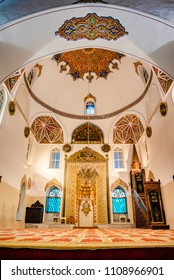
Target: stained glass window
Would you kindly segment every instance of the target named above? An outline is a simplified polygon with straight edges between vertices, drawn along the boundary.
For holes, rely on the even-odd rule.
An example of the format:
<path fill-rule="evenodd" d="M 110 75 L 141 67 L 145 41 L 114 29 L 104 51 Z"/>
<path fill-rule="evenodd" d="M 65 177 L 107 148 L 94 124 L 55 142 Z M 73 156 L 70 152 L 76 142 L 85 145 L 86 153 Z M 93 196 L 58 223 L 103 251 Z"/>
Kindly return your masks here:
<path fill-rule="evenodd" d="M 60 152 L 59 148 L 54 148 L 51 152 L 50 159 L 50 163 L 49 167 L 52 168 L 59 168 L 60 166 Z"/>
<path fill-rule="evenodd" d="M 52 188 L 49 193 L 46 199 L 46 210 L 44 210 L 48 213 L 60 213 L 61 199 L 61 190 L 59 188 L 55 187 L 56 188 Z"/>
<path fill-rule="evenodd" d="M 124 163 L 123 154 L 123 150 L 120 148 L 115 148 L 114 151 L 114 168 L 124 168 Z"/>
<path fill-rule="evenodd" d="M 127 212 L 127 202 L 125 192 L 120 188 L 118 187 L 114 189 L 112 193 L 112 210 L 114 214 L 126 214 Z"/>
<path fill-rule="evenodd" d="M 86 104 L 86 114 L 89 115 L 94 115 L 95 113 L 95 105 L 93 101 L 88 101 Z"/>

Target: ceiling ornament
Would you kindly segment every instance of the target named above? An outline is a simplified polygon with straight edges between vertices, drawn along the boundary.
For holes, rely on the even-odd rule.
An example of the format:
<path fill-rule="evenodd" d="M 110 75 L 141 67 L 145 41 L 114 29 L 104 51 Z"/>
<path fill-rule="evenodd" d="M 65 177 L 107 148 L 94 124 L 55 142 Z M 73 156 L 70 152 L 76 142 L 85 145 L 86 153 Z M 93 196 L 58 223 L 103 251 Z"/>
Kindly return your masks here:
<path fill-rule="evenodd" d="M 138 66 L 143 66 L 143 64 L 139 61 L 138 61 L 134 63 L 135 73 L 136 71 L 137 75 L 139 75 L 138 68 Z"/>
<path fill-rule="evenodd" d="M 38 68 L 37 78 L 41 76 L 42 72 L 42 69 L 43 65 L 37 63 L 37 64 L 33 67 Z"/>
<path fill-rule="evenodd" d="M 16 72 L 9 78 L 5 81 L 5 84 L 9 91 L 11 92 L 11 91 L 20 77 L 22 73 L 25 69 L 24 68 L 20 70 L 19 70 Z"/>
<path fill-rule="evenodd" d="M 100 144 L 104 142 L 103 134 L 100 128 L 99 128 L 95 125 L 91 123 L 87 123 L 83 124 L 77 128 L 76 129 L 73 133 L 72 136 L 72 143 L 75 144 L 89 144 L 87 143 L 94 144 Z"/>
<path fill-rule="evenodd" d="M 74 81 L 78 79 L 84 79 L 84 76 L 91 83 L 94 78 L 94 74 L 96 75 L 97 79 L 99 78 L 103 78 L 107 79 L 107 76 L 112 72 L 110 68 L 119 70 L 118 64 L 115 60 L 119 61 L 121 64 L 121 60 L 125 55 L 116 52 L 98 48 L 88 48 L 84 49 L 81 49 L 54 55 L 52 59 L 56 61 L 58 66 L 60 64 L 60 73 L 65 72 L 63 71 L 68 71 L 68 74 L 72 77 Z M 60 63 L 66 63 L 63 65 Z"/>
<path fill-rule="evenodd" d="M 108 40 L 117 40 L 118 38 L 128 34 L 129 33 L 125 31 L 125 29 L 121 24 L 118 19 L 115 19 L 111 17 L 98 16 L 96 13 L 90 13 L 85 16 L 86 17 L 81 17 L 77 18 L 75 17 L 69 20 L 66 20 L 64 24 L 60 27 L 58 31 L 55 32 L 55 35 L 58 35 L 68 40 L 72 40 L 74 41 L 85 38 L 86 39 L 90 40 L 94 40 L 98 38 L 100 38 Z"/>
<path fill-rule="evenodd" d="M 137 143 L 144 131 L 143 125 L 142 124 L 140 120 L 137 116 L 133 114 L 129 114 L 121 118 L 115 125 L 113 131 L 113 143 L 116 144 L 120 143 L 125 144 L 132 144 Z"/>
<path fill-rule="evenodd" d="M 63 131 L 61 127 L 56 121 L 53 117 L 47 116 L 39 116 L 41 117 L 37 117 L 33 122 L 31 126 L 31 130 L 34 136 L 38 143 L 44 143 L 53 144 L 51 143 L 61 144 L 64 142 L 63 137 Z"/>
<path fill-rule="evenodd" d="M 25 73 L 24 74 L 24 79 L 26 87 L 31 97 L 39 104 L 43 107 L 52 112 L 61 116 L 73 119 L 88 120 L 105 119 L 113 117 L 124 112 L 124 111 L 129 109 L 140 102 L 146 95 L 151 84 L 152 79 L 153 75 L 153 72 L 151 71 L 149 79 L 147 84 L 144 90 L 140 96 L 135 100 L 129 104 L 115 111 L 104 114 L 98 115 L 84 115 L 72 114 L 67 112 L 61 111 L 56 108 L 51 106 L 48 104 L 44 102 L 36 96 L 36 94 L 32 91 L 30 86 L 27 80 Z"/>
<path fill-rule="evenodd" d="M 168 91 L 172 83 L 173 83 L 173 79 L 169 77 L 169 76 L 159 69 L 157 69 L 157 68 L 153 66 L 153 69 L 158 79 L 164 93 L 166 94 Z"/>

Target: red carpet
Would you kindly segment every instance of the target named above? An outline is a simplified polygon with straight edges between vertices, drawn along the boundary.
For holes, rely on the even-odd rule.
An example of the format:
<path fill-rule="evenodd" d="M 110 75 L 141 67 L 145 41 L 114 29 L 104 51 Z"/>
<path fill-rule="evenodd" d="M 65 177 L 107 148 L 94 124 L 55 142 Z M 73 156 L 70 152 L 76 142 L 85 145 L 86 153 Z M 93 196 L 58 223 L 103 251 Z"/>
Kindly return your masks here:
<path fill-rule="evenodd" d="M 118 259 L 123 258 L 131 259 L 135 258 L 135 252 L 139 252 L 136 258 L 155 258 L 162 257 L 165 250 L 165 258 L 174 258 L 174 230 L 162 230 L 140 229 L 116 229 L 112 228 L 92 229 L 44 229 L 38 229 L 32 228 L 30 229 L 8 229 L 0 230 L 0 248 L 1 253 L 4 258 L 19 259 L 19 253 L 24 255 L 23 258 L 31 259 L 36 258 L 42 259 L 47 258 L 61 259 L 61 257 L 67 259 L 73 259 L 75 255 L 83 259 L 99 258 L 104 259 L 109 257 Z M 144 252 L 147 251 L 148 255 Z M 100 258 L 99 255 L 99 250 L 100 252 Z"/>

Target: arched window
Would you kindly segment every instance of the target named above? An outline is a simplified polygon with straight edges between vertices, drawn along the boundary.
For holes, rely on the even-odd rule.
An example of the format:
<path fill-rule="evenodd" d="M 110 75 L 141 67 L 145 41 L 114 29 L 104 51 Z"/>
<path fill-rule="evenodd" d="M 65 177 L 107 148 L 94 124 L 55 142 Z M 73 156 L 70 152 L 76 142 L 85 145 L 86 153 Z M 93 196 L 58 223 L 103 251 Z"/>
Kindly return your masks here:
<path fill-rule="evenodd" d="M 60 213 L 61 203 L 61 194 L 62 194 L 60 189 L 58 187 L 54 186 L 49 190 L 47 197 L 46 198 L 46 210 L 44 210 L 48 213 Z"/>
<path fill-rule="evenodd" d="M 50 155 L 50 161 L 49 168 L 59 168 L 60 166 L 60 150 L 57 146 L 56 148 L 53 148 Z"/>
<path fill-rule="evenodd" d="M 7 102 L 7 99 L 5 93 L 3 89 L 0 89 L 0 124 L 1 124 L 3 116 L 4 110 L 5 110 L 5 106 Z"/>
<path fill-rule="evenodd" d="M 39 64 L 36 64 L 31 70 L 28 75 L 27 80 L 28 78 L 28 82 L 30 86 L 34 86 L 33 85 L 37 78 L 39 78 L 40 75 L 41 77 L 42 69 L 43 66 Z"/>
<path fill-rule="evenodd" d="M 86 114 L 89 115 L 94 115 L 95 113 L 95 103 L 93 101 L 90 101 L 86 102 Z"/>
<path fill-rule="evenodd" d="M 147 84 L 149 77 L 149 75 L 147 71 L 141 62 L 137 61 L 139 62 L 134 63 L 136 72 L 140 77 L 145 84 Z"/>
<path fill-rule="evenodd" d="M 123 190 L 120 186 L 116 187 L 112 192 L 112 208 L 113 214 L 126 214 L 127 212 L 127 200 L 125 192 Z"/>
<path fill-rule="evenodd" d="M 123 150 L 121 148 L 117 147 L 114 149 L 114 168 L 118 169 L 123 168 L 124 168 L 124 161 Z"/>
<path fill-rule="evenodd" d="M 85 114 L 88 115 L 92 115 L 96 114 L 96 99 L 94 95 L 93 97 L 93 95 L 89 93 L 84 99 L 85 105 Z"/>

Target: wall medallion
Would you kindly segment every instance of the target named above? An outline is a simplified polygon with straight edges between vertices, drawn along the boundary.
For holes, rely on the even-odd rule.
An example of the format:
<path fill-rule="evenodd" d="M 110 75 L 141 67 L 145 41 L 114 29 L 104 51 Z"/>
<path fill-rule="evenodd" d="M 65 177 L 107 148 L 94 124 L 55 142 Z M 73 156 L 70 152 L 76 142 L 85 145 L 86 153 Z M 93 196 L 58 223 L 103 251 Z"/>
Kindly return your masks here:
<path fill-rule="evenodd" d="M 16 106 L 14 101 L 10 101 L 8 105 L 9 114 L 12 116 L 14 115 L 16 110 Z"/>
<path fill-rule="evenodd" d="M 29 127 L 25 127 L 24 130 L 24 135 L 27 139 L 30 133 L 30 128 Z"/>
<path fill-rule="evenodd" d="M 63 151 L 67 153 L 71 151 L 71 145 L 67 143 L 67 145 L 66 143 L 63 147 Z"/>
<path fill-rule="evenodd" d="M 160 107 L 160 112 L 163 117 L 165 117 L 167 113 L 168 109 L 168 107 L 167 103 L 163 102 L 161 102 Z"/>
<path fill-rule="evenodd" d="M 149 137 L 150 138 L 152 134 L 152 129 L 149 125 L 148 127 L 147 125 L 146 132 L 147 137 Z"/>
<path fill-rule="evenodd" d="M 98 38 L 100 38 L 110 40 L 117 40 L 118 38 L 128 34 L 129 33 L 125 31 L 125 29 L 121 24 L 118 19 L 115 19 L 111 17 L 98 16 L 96 13 L 88 13 L 85 17 L 81 17 L 77 18 L 75 17 L 69 20 L 66 20 L 64 24 L 60 27 L 58 31 L 55 32 L 55 35 L 58 35 L 68 40 L 72 40 L 74 41 L 85 38 L 89 40 L 94 40 Z"/>
<path fill-rule="evenodd" d="M 104 144 L 101 148 L 103 152 L 107 153 L 108 152 L 110 151 L 110 145 L 106 144 Z"/>

